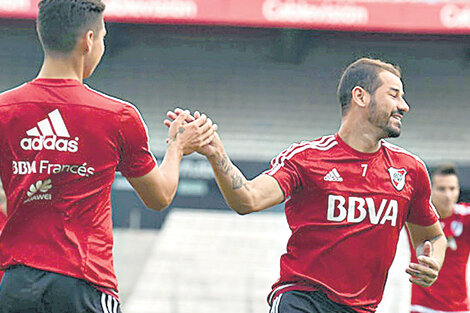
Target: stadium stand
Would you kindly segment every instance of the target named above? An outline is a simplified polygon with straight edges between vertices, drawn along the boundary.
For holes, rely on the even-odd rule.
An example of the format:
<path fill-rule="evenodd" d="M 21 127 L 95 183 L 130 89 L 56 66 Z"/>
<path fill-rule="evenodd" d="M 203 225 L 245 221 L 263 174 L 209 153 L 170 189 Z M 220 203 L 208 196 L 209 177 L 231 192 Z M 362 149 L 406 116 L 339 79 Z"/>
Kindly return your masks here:
<path fill-rule="evenodd" d="M 158 233 L 127 231 L 116 231 L 116 268 L 121 287 L 121 298 L 124 304 L 123 309 L 126 313 L 220 313 L 261 313 L 269 310 L 265 299 L 272 283 L 279 277 L 279 257 L 285 250 L 289 230 L 283 214 L 263 212 L 255 215 L 239 216 L 232 212 L 196 211 L 179 209 L 171 213 L 163 229 Z M 410 287 L 405 269 L 409 260 L 408 242 L 404 233 L 400 240 L 396 257 L 391 269 L 383 301 L 379 307 L 378 313 L 407 312 L 409 307 Z"/>
<path fill-rule="evenodd" d="M 312 139 L 327 133 L 335 133 L 339 124 L 340 115 L 335 93 L 335 88 L 343 66 L 359 56 L 369 55 L 396 62 L 403 67 L 408 102 L 412 105 L 412 113 L 405 117 L 403 136 L 394 142 L 417 154 L 428 163 L 444 159 L 462 163 L 470 158 L 470 145 L 460 144 L 470 140 L 465 117 L 470 116 L 467 91 L 464 87 L 470 79 L 468 44 L 458 37 L 357 34 L 322 32 L 305 32 L 304 56 L 300 63 L 282 62 L 273 58 L 275 42 L 279 33 L 275 30 L 259 30 L 195 28 L 110 24 L 108 55 L 103 61 L 99 73 L 87 82 L 102 91 L 127 99 L 138 105 L 148 124 L 152 140 L 152 149 L 161 155 L 165 147 L 166 130 L 162 124 L 166 111 L 177 106 L 201 110 L 208 113 L 220 126 L 220 133 L 233 159 L 269 160 L 293 142 Z M 12 88 L 19 81 L 30 79 L 41 60 L 31 57 L 39 54 L 39 46 L 27 22 L 15 22 L 15 25 L 0 25 L 0 37 L 8 48 L 0 52 L 1 60 L 17 59 L 15 63 L 1 61 L 2 71 L 9 74 L 0 76 L 0 89 Z"/>
<path fill-rule="evenodd" d="M 138 267 L 142 269 L 131 294 L 124 296 L 124 310 L 129 313 L 149 313 L 153 312 L 166 313 L 186 312 L 201 313 L 212 313 L 267 312 L 266 297 L 271 285 L 277 277 L 279 257 L 284 249 L 289 232 L 284 215 L 265 213 L 241 217 L 231 212 L 177 210 L 172 212 L 164 227 L 150 247 L 145 243 L 145 249 L 150 249 L 146 262 L 139 261 Z M 128 265 L 120 267 L 117 263 L 118 278 L 122 281 L 128 281 L 125 277 L 133 274 Z M 126 253 L 125 241 L 120 241 L 116 240 L 118 260 L 120 253 Z M 138 241 L 127 242 L 135 246 Z"/>

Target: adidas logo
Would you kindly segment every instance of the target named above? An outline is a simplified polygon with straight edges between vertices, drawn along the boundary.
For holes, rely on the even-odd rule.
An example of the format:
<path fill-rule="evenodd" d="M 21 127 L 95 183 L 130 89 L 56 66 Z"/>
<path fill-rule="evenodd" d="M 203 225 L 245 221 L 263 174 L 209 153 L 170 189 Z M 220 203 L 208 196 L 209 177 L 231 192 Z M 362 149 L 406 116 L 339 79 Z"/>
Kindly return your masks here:
<path fill-rule="evenodd" d="M 340 175 L 337 169 L 335 168 L 333 168 L 324 178 L 325 181 L 333 181 L 342 182 L 343 180 L 343 179 Z"/>
<path fill-rule="evenodd" d="M 26 131 L 27 135 L 34 138 L 23 138 L 20 143 L 21 148 L 24 150 L 31 151 L 31 150 L 40 151 L 44 149 L 49 150 L 55 150 L 65 152 L 70 152 L 74 153 L 78 151 L 78 142 L 79 138 L 75 136 L 74 140 L 66 139 L 58 139 L 58 137 L 65 138 L 70 138 L 70 135 L 66 127 L 63 119 L 58 109 L 56 109 L 48 114 L 48 118 L 44 119 L 37 123 L 37 127 L 35 127 Z"/>

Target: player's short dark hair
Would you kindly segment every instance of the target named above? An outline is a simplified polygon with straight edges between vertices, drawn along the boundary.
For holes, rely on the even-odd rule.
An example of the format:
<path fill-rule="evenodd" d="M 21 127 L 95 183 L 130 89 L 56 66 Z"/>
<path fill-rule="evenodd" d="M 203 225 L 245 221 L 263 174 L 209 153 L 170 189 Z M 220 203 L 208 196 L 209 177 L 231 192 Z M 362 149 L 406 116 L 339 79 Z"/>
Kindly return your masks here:
<path fill-rule="evenodd" d="M 454 175 L 458 176 L 457 166 L 451 163 L 447 163 L 449 164 L 440 164 L 433 168 L 431 172 L 431 177 L 433 177 L 437 175 Z"/>
<path fill-rule="evenodd" d="M 98 31 L 105 6 L 101 0 L 42 0 L 39 4 L 39 13 L 37 19 L 37 30 L 43 49 L 47 52 L 54 52 L 67 53 L 72 51 L 75 47 L 80 36 L 89 30 Z"/>
<path fill-rule="evenodd" d="M 352 91 L 357 85 L 363 88 L 372 95 L 383 84 L 379 76 L 380 72 L 384 71 L 388 71 L 400 78 L 401 78 L 401 70 L 398 66 L 387 63 L 377 59 L 365 58 L 361 58 L 349 65 L 343 73 L 338 86 L 337 93 L 338 98 L 341 105 L 342 113 L 343 117 L 347 113 L 352 99 Z"/>

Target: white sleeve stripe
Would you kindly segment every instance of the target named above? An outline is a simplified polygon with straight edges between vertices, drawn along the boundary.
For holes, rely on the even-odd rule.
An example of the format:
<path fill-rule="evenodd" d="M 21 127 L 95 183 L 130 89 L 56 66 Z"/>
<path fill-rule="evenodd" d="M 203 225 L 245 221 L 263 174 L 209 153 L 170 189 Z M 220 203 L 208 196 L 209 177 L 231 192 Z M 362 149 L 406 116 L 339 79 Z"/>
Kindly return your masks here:
<path fill-rule="evenodd" d="M 284 165 L 283 159 L 286 155 L 290 154 L 297 149 L 304 147 L 307 145 L 309 146 L 313 146 L 313 145 L 321 147 L 322 146 L 328 145 L 333 139 L 334 141 L 334 135 L 330 135 L 332 136 L 325 136 L 317 140 L 310 142 L 303 141 L 299 143 L 291 145 L 290 147 L 283 151 L 275 158 L 271 161 L 271 167 L 274 168 L 278 166 L 280 164 Z M 266 171 L 269 172 L 270 170 Z"/>
<path fill-rule="evenodd" d="M 324 136 L 318 139 L 311 142 L 307 141 L 301 141 L 303 142 L 293 144 L 288 148 L 283 151 L 276 157 L 271 161 L 271 165 L 273 166 L 277 163 L 279 163 L 280 158 L 284 155 L 297 148 L 305 145 L 312 144 L 318 144 L 320 145 L 325 143 L 324 141 L 334 137 L 334 135 L 329 135 L 331 136 Z"/>
<path fill-rule="evenodd" d="M 290 154 L 286 156 L 277 164 L 267 171 L 265 173 L 269 175 L 273 175 L 280 169 L 285 165 L 285 161 L 290 159 L 297 154 L 304 151 L 308 149 L 314 149 L 322 151 L 326 151 L 330 149 L 334 146 L 338 144 L 337 140 L 332 142 L 328 144 L 330 145 L 324 147 L 316 145 L 310 144 L 312 145 L 308 145 L 298 148 L 290 153 Z"/>
<path fill-rule="evenodd" d="M 283 156 L 287 154 L 291 151 L 295 149 L 303 146 L 307 144 L 309 143 L 307 143 L 302 141 L 302 142 L 294 144 L 291 145 L 291 146 L 284 150 L 280 153 L 271 161 L 271 165 L 273 166 L 278 163 Z"/>
<path fill-rule="evenodd" d="M 465 206 L 460 204 L 456 204 L 454 207 L 455 212 L 460 214 L 463 215 L 470 215 L 470 207 Z"/>

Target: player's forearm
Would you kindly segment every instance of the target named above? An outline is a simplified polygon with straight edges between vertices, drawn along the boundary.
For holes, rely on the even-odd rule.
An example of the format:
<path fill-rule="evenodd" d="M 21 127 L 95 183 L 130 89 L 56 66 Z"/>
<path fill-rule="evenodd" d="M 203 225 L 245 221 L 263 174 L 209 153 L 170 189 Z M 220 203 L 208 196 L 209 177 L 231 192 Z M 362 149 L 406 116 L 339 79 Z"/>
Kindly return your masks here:
<path fill-rule="evenodd" d="M 167 206 L 171 203 L 176 193 L 178 185 L 179 180 L 179 176 L 180 164 L 183 156 L 183 152 L 176 142 L 174 142 L 169 145 L 164 158 L 159 168 L 160 172 L 163 176 L 162 193 L 162 205 Z"/>
<path fill-rule="evenodd" d="M 432 245 L 432 251 L 431 255 L 439 264 L 439 268 L 441 268 L 444 261 L 446 249 L 447 247 L 447 241 L 443 233 L 430 238 L 427 238 L 423 240 L 416 245 L 416 255 L 418 256 L 423 255 L 423 249 L 425 242 L 429 241 Z"/>
<path fill-rule="evenodd" d="M 444 235 L 445 234 L 442 234 L 437 236 L 430 240 L 433 246 L 433 253 L 432 255 L 436 260 L 439 264 L 439 269 L 442 268 L 443 263 L 445 258 L 445 254 L 447 247 L 447 241 Z"/>
<path fill-rule="evenodd" d="M 219 152 L 207 158 L 211 164 L 214 171 L 217 183 L 229 207 L 240 214 L 247 214 L 254 211 L 254 203 L 248 181 L 238 168 L 232 163 L 225 151 L 219 151 Z"/>

